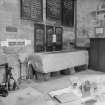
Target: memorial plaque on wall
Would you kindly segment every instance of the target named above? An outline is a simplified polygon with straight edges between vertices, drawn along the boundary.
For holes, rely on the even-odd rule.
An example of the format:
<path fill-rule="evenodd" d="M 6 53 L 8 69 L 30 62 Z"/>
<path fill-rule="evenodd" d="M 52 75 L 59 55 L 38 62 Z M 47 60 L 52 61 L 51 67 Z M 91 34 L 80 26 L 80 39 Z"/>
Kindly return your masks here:
<path fill-rule="evenodd" d="M 35 24 L 35 33 L 34 33 L 35 35 L 34 39 L 35 37 L 34 43 L 35 41 L 35 47 L 34 45 L 35 49 L 35 52 L 39 52 L 44 51 L 44 47 L 45 43 L 44 41 L 45 33 L 45 28 L 43 24 Z"/>
<path fill-rule="evenodd" d="M 52 36 L 54 33 L 54 27 L 52 26 L 47 25 L 46 28 L 46 50 L 48 51 L 52 51 L 53 44 L 52 41 Z"/>
<path fill-rule="evenodd" d="M 55 27 L 56 40 L 56 50 L 62 50 L 62 40 L 63 28 L 61 27 Z"/>
<path fill-rule="evenodd" d="M 46 5 L 46 7 L 47 11 L 46 9 L 47 14 L 46 12 L 47 18 L 47 19 L 60 20 L 61 20 L 61 12 L 62 14 L 61 9 L 61 0 L 47 0 Z"/>
<path fill-rule="evenodd" d="M 31 20 L 38 21 L 38 22 L 43 20 L 43 1 L 41 0 L 21 0 L 21 16 L 23 19 L 27 19 Z"/>
<path fill-rule="evenodd" d="M 72 27 L 74 24 L 74 0 L 62 0 L 62 24 L 63 26 L 67 26 Z"/>

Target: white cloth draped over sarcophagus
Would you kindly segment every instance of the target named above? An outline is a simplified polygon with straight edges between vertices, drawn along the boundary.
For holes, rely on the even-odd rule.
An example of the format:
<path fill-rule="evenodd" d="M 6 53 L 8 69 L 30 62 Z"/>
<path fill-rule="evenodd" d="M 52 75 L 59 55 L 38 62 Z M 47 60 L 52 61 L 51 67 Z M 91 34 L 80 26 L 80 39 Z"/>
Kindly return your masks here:
<path fill-rule="evenodd" d="M 35 70 L 36 71 L 43 73 L 46 73 L 58 71 L 65 69 L 70 68 L 77 66 L 84 65 L 88 65 L 88 58 L 89 60 L 88 51 L 86 50 L 76 50 L 78 51 L 69 52 L 65 51 L 57 52 L 49 52 L 39 53 L 35 53 L 29 56 L 28 58 L 30 65 L 31 63 L 34 68 Z"/>

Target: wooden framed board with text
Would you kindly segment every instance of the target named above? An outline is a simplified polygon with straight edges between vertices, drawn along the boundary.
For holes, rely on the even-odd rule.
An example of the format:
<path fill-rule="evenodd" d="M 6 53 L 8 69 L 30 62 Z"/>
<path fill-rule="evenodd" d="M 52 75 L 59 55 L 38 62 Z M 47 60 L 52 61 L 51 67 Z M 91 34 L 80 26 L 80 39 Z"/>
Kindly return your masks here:
<path fill-rule="evenodd" d="M 56 39 L 56 50 L 62 50 L 62 45 L 63 41 L 62 40 L 63 28 L 61 27 L 55 27 L 55 31 Z"/>
<path fill-rule="evenodd" d="M 35 24 L 35 28 L 34 32 L 35 30 L 34 35 L 34 44 L 35 42 L 34 46 L 35 44 L 34 48 L 35 52 L 43 52 L 45 49 L 45 25 L 43 24 Z"/>
<path fill-rule="evenodd" d="M 52 42 L 52 38 L 54 37 L 52 37 L 54 33 L 54 26 L 46 25 L 46 51 L 52 51 L 53 43 Z"/>

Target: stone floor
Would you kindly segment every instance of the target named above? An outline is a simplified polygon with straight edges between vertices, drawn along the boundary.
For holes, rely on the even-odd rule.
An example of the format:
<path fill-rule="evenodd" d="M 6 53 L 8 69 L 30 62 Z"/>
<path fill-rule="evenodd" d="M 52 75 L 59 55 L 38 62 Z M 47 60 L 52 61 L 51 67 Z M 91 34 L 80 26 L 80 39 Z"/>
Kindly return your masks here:
<path fill-rule="evenodd" d="M 52 99 L 48 96 L 48 94 L 50 91 L 64 88 L 68 87 L 70 84 L 70 83 L 69 79 L 71 75 L 68 75 L 64 76 L 66 75 L 62 76 L 64 75 L 60 75 L 56 77 L 54 77 L 52 78 L 47 81 L 42 81 L 30 80 L 22 81 L 20 86 L 20 90 L 24 89 L 28 87 L 31 87 L 38 91 L 43 95 L 44 99 L 44 100 L 49 101 Z M 103 74 L 103 73 L 90 70 L 86 70 L 86 71 L 79 72 L 74 74 L 74 75 L 79 76 L 84 76 L 84 74 L 90 75 L 95 74 Z M 4 104 L 2 100 L 6 101 L 5 99 L 5 98 L 0 97 L 0 105 L 19 105 L 17 104 L 9 104 L 10 101 L 9 97 L 10 98 L 11 96 L 13 101 L 15 97 L 14 95 L 14 97 L 11 95 L 9 95 L 6 99 L 8 99 L 9 101 Z M 26 104 L 29 105 L 45 105 L 41 102 L 39 103 L 41 104 L 39 104 L 36 102 L 33 103 L 35 104 Z M 16 91 L 12 93 L 18 92 L 19 91 Z M 27 105 L 25 104 L 20 104 L 23 105 Z M 50 104 L 52 103 L 48 104 L 48 105 L 52 105 Z"/>

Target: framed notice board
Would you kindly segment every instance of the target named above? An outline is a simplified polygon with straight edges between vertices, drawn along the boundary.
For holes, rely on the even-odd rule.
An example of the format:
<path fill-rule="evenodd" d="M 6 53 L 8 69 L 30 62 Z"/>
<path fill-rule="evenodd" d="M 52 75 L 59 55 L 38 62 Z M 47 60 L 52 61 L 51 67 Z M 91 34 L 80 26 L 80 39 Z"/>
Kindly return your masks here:
<path fill-rule="evenodd" d="M 62 42 L 63 44 L 62 40 L 63 28 L 61 27 L 55 27 L 56 40 L 56 50 L 62 50 Z"/>
<path fill-rule="evenodd" d="M 26 19 L 36 21 L 38 22 L 43 21 L 43 0 L 21 0 L 21 15 L 22 19 Z"/>
<path fill-rule="evenodd" d="M 74 25 L 74 0 L 62 0 L 62 25 L 64 26 L 73 27 Z"/>
<path fill-rule="evenodd" d="M 35 30 L 34 35 L 35 33 L 34 37 L 34 41 L 35 45 L 34 48 L 35 52 L 41 52 L 45 50 L 45 40 L 44 42 L 45 38 L 45 26 L 42 24 L 35 24 L 35 28 L 34 32 Z"/>
<path fill-rule="evenodd" d="M 47 19 L 58 20 L 62 21 L 61 20 L 61 16 L 62 14 L 61 7 L 61 0 L 46 0 L 46 10 L 47 8 L 46 13 Z"/>
<path fill-rule="evenodd" d="M 52 41 L 53 40 L 52 37 L 54 33 L 54 26 L 46 25 L 46 51 L 52 51 L 53 44 Z"/>

